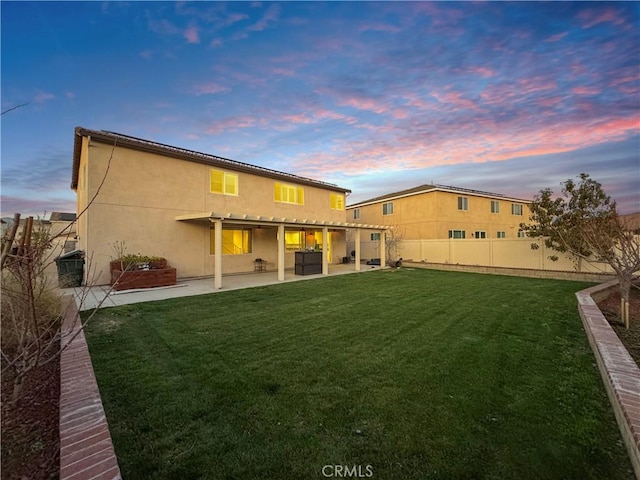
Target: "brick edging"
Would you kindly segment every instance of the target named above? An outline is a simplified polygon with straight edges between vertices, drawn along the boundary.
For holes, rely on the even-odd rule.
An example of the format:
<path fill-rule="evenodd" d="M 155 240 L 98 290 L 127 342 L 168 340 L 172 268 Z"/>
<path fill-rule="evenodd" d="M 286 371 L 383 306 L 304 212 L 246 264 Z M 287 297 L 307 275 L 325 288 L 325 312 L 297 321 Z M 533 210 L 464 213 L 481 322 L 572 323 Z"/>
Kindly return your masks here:
<path fill-rule="evenodd" d="M 61 343 L 70 345 L 62 352 L 60 359 L 60 417 L 59 422 L 60 444 L 60 480 L 121 479 L 121 475 L 117 461 L 93 369 L 84 333 L 81 326 L 75 301 L 67 296 Z"/>
<path fill-rule="evenodd" d="M 617 281 L 612 281 L 577 292 L 578 308 L 589 342 L 593 351 L 623 439 L 628 451 L 636 477 L 640 480 L 640 369 L 628 352 L 598 307 L 593 297 L 603 298 L 603 292 L 617 285 Z"/>

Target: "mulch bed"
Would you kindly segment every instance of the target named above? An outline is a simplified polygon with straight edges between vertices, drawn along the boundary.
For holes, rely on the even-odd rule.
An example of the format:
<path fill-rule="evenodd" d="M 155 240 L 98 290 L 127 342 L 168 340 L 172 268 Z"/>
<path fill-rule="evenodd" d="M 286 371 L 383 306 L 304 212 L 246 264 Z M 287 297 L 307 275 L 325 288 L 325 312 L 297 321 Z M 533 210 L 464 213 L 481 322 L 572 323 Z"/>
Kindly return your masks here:
<path fill-rule="evenodd" d="M 640 286 L 636 286 L 631 288 L 630 297 L 630 328 L 626 329 L 620 318 L 620 297 L 619 290 L 615 289 L 606 299 L 598 303 L 600 309 L 610 324 L 637 364 L 640 365 Z"/>
<path fill-rule="evenodd" d="M 1 403 L 1 425 L 2 431 L 1 454 L 1 480 L 24 480 L 55 479 L 59 478 L 59 409 L 60 387 L 60 370 L 59 357 L 33 371 L 25 378 L 19 403 L 15 406 L 10 402 L 13 388 L 13 376 L 9 371 L 2 375 Z"/>

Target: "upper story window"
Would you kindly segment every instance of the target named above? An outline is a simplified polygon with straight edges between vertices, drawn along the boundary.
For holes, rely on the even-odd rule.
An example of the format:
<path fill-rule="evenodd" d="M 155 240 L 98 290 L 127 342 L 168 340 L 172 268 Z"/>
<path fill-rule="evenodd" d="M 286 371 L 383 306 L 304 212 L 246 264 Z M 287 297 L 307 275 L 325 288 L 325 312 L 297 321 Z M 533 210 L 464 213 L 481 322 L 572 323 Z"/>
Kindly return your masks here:
<path fill-rule="evenodd" d="M 521 216 L 523 215 L 523 205 L 521 204 L 512 204 L 512 215 L 516 215 Z"/>
<path fill-rule="evenodd" d="M 458 197 L 458 210 L 468 210 L 468 197 Z"/>
<path fill-rule="evenodd" d="M 353 210 L 353 219 L 360 219 L 360 210 L 361 209 L 357 208 Z"/>
<path fill-rule="evenodd" d="M 274 186 L 274 200 L 277 202 L 304 205 L 304 191 L 303 187 L 299 187 L 294 185 L 275 183 Z"/>
<path fill-rule="evenodd" d="M 390 203 L 383 203 L 382 208 L 382 214 L 385 215 L 389 215 L 393 214 L 393 202 L 388 202 Z"/>
<path fill-rule="evenodd" d="M 331 209 L 338 210 L 344 210 L 344 195 L 335 193 L 331 193 L 330 196 L 330 203 Z"/>
<path fill-rule="evenodd" d="M 211 169 L 210 188 L 211 193 L 216 193 L 221 194 L 238 196 L 238 175 L 230 173 Z"/>
<path fill-rule="evenodd" d="M 499 213 L 500 209 L 500 202 L 495 200 L 492 200 L 491 203 L 491 213 Z"/>

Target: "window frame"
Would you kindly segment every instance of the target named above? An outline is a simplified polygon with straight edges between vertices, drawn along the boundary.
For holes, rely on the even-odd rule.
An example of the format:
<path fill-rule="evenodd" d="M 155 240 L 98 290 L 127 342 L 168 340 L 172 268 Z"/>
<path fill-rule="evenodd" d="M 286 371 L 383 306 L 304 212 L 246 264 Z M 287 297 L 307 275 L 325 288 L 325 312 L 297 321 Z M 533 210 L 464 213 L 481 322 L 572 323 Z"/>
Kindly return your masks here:
<path fill-rule="evenodd" d="M 491 213 L 494 214 L 499 214 L 500 212 L 500 202 L 497 200 L 491 200 Z"/>
<path fill-rule="evenodd" d="M 280 203 L 284 203 L 292 205 L 304 205 L 304 187 L 299 186 L 292 184 L 283 183 L 279 182 L 274 182 L 274 201 Z M 293 200 L 289 199 L 293 196 Z M 284 198 L 286 195 L 286 201 Z"/>
<path fill-rule="evenodd" d="M 221 195 L 235 196 L 239 196 L 239 178 L 238 174 L 224 171 L 225 170 L 210 169 L 210 193 Z M 222 184 L 221 182 L 222 190 L 220 191 L 215 191 L 213 188 L 213 177 L 214 173 L 222 175 Z M 228 192 L 227 189 L 228 183 L 228 179 L 234 179 L 233 183 L 235 187 L 235 192 Z"/>
<path fill-rule="evenodd" d="M 359 220 L 360 218 L 360 210 L 359 208 L 355 208 L 353 211 L 353 219 L 355 220 Z"/>
<path fill-rule="evenodd" d="M 394 206 L 393 202 L 387 202 L 382 204 L 382 214 L 383 216 L 392 215 L 394 214 Z"/>
<path fill-rule="evenodd" d="M 253 251 L 253 228 L 223 228 L 222 231 L 223 235 L 222 242 L 222 255 L 250 255 Z M 225 252 L 225 232 L 241 232 L 242 242 L 242 252 Z M 210 255 L 215 255 L 215 230 L 213 226 L 210 229 Z M 245 242 L 247 247 L 245 252 Z M 245 241 L 245 235 L 246 234 L 247 238 Z"/>
<path fill-rule="evenodd" d="M 466 230 L 449 229 L 448 238 L 451 239 L 466 239 Z M 460 236 L 456 236 L 457 233 Z"/>
<path fill-rule="evenodd" d="M 506 232 L 504 231 L 497 231 L 496 236 L 496 238 L 506 238 Z"/>
<path fill-rule="evenodd" d="M 524 207 L 523 204 L 516 203 L 512 203 L 511 208 L 511 212 L 513 216 L 523 216 Z"/>
<path fill-rule="evenodd" d="M 333 210 L 339 210 L 341 211 L 345 209 L 344 203 L 344 195 L 342 194 L 330 192 L 330 208 Z"/>
<path fill-rule="evenodd" d="M 487 238 L 487 234 L 486 231 L 475 231 L 473 235 L 473 238 L 476 239 L 485 239 Z"/>
<path fill-rule="evenodd" d="M 375 232 L 370 234 L 370 241 L 380 241 L 381 237 L 381 233 L 379 232 Z"/>
<path fill-rule="evenodd" d="M 458 210 L 461 211 L 468 211 L 469 209 L 469 197 L 462 196 L 458 196 L 457 198 L 458 204 Z"/>

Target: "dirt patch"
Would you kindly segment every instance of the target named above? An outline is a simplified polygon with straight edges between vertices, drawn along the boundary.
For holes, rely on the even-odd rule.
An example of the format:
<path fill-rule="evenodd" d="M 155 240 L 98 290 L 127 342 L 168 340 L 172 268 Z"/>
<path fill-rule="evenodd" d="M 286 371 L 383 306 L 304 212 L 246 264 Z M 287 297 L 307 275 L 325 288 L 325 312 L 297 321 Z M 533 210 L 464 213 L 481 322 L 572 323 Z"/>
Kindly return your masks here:
<path fill-rule="evenodd" d="M 31 372 L 25 379 L 19 404 L 13 406 L 10 401 L 13 387 L 13 376 L 9 371 L 2 375 L 1 405 L 2 425 L 1 460 L 1 476 L 2 480 L 45 479 L 59 479 L 59 409 L 60 387 L 60 370 L 59 356 L 49 363 Z"/>
<path fill-rule="evenodd" d="M 620 318 L 620 295 L 619 290 L 615 289 L 607 298 L 598 303 L 598 306 L 610 324 L 637 364 L 640 366 L 640 285 L 632 287 L 630 294 L 630 328 L 626 329 Z"/>

